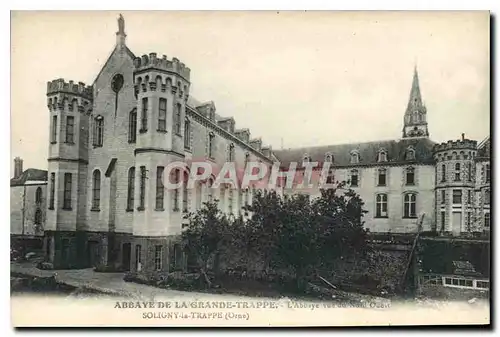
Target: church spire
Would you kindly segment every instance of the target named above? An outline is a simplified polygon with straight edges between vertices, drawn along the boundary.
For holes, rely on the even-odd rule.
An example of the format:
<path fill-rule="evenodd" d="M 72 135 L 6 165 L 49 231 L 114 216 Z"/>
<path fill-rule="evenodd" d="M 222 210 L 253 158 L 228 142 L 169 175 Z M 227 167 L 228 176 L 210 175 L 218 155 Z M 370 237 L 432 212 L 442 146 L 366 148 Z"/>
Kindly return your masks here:
<path fill-rule="evenodd" d="M 404 118 L 403 138 L 414 137 L 429 137 L 426 118 L 426 108 L 422 100 L 422 97 L 420 89 L 417 67 L 415 64 L 409 99 Z"/>
<path fill-rule="evenodd" d="M 127 36 L 125 32 L 125 22 L 123 17 L 120 13 L 118 20 L 117 18 L 118 24 L 118 30 L 116 33 L 116 40 L 117 46 L 124 46 L 125 44 L 126 36 Z"/>

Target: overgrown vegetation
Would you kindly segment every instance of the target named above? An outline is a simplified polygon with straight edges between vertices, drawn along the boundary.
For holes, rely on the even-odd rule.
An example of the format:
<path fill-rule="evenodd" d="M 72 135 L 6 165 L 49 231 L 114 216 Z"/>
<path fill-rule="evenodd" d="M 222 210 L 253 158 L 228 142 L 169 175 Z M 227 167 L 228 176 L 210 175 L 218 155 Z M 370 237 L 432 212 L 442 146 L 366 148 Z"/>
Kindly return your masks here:
<path fill-rule="evenodd" d="M 210 275 L 220 275 L 252 279 L 267 279 L 271 281 L 281 278 L 294 279 L 296 290 L 305 291 L 309 281 L 318 279 L 320 274 L 331 269 L 334 261 L 341 259 L 354 260 L 365 257 L 367 250 L 367 233 L 363 225 L 363 216 L 366 212 L 363 208 L 363 202 L 353 190 L 347 189 L 343 183 L 339 183 L 335 189 L 321 190 L 321 195 L 311 201 L 307 195 L 290 195 L 282 196 L 273 191 L 256 192 L 252 204 L 242 209 L 250 215 L 246 221 L 241 218 L 229 218 L 218 209 L 217 201 L 206 203 L 198 212 L 188 215 L 189 223 L 182 236 L 184 243 L 189 247 L 190 261 L 195 261 L 194 267 L 203 278 L 207 286 L 211 287 L 213 282 Z"/>

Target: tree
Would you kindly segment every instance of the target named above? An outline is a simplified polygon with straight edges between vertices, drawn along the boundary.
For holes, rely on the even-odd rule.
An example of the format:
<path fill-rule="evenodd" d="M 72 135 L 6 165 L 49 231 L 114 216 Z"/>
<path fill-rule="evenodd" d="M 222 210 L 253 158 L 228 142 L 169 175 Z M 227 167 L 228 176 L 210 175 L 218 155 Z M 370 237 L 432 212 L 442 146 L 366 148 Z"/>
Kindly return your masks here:
<path fill-rule="evenodd" d="M 253 213 L 247 224 L 247 242 L 250 250 L 259 250 L 272 269 L 290 268 L 294 271 L 299 287 L 303 286 L 303 281 L 309 276 L 313 274 L 318 267 L 340 256 L 364 253 L 366 246 L 367 233 L 364 228 L 362 218 L 366 212 L 363 208 L 363 201 L 353 190 L 345 189 L 345 183 L 338 183 L 334 189 L 321 190 L 320 197 L 310 201 L 308 196 L 299 194 L 282 197 L 274 192 L 257 193 L 251 205 L 246 208 Z"/>
<path fill-rule="evenodd" d="M 195 213 L 191 213 L 186 216 L 189 220 L 188 226 L 182 234 L 183 241 L 188 247 L 190 254 L 194 254 L 199 270 L 210 288 L 211 282 L 207 274 L 208 266 L 210 260 L 216 258 L 216 256 L 221 249 L 223 244 L 230 239 L 229 235 L 230 223 L 229 219 L 217 208 L 217 201 L 204 203 L 202 208 Z"/>

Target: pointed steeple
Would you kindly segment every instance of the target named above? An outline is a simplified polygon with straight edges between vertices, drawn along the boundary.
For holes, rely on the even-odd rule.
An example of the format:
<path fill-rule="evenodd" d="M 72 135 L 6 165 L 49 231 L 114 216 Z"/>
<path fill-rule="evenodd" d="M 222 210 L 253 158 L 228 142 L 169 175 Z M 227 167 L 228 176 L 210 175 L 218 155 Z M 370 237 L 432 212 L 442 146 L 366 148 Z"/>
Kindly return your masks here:
<path fill-rule="evenodd" d="M 426 118 L 426 108 L 422 100 L 422 97 L 420 89 L 417 67 L 415 64 L 409 99 L 404 118 L 403 138 L 414 137 L 429 137 Z"/>
<path fill-rule="evenodd" d="M 413 112 L 414 110 L 419 108 L 423 106 L 422 100 L 419 83 L 417 67 L 415 64 L 414 71 L 412 85 L 408 104 L 406 112 L 407 114 Z"/>

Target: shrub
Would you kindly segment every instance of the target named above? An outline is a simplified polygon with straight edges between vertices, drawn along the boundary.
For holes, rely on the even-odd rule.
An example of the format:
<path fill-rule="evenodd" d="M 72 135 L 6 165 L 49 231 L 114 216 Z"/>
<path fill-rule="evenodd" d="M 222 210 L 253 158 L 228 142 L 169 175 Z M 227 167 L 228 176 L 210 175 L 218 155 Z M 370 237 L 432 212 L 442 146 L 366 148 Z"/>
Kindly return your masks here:
<path fill-rule="evenodd" d="M 125 270 L 124 268 L 120 266 L 108 265 L 100 265 L 96 267 L 95 266 L 94 271 L 97 272 L 109 273 L 120 272 L 124 272 Z"/>
<path fill-rule="evenodd" d="M 37 268 L 43 270 L 53 270 L 54 268 L 53 264 L 49 262 L 41 262 L 37 264 Z"/>

